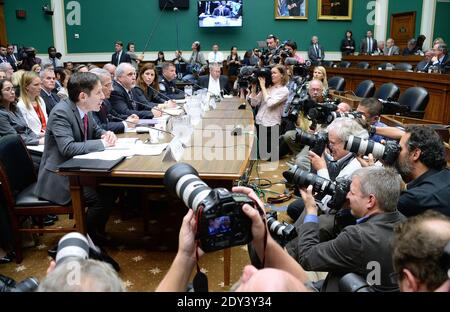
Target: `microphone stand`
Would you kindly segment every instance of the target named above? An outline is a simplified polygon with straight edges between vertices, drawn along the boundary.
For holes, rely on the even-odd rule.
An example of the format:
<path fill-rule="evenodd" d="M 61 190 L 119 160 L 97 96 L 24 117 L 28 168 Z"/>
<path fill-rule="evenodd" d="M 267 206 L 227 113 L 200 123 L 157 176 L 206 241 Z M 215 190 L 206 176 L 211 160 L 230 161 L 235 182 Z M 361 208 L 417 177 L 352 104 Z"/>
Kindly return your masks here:
<path fill-rule="evenodd" d="M 159 111 L 163 114 L 169 115 L 169 116 L 173 117 L 177 117 L 177 115 L 171 114 L 164 111 L 155 106 L 152 107 L 152 106 L 146 103 L 145 103 L 132 99 L 131 101 L 135 103 L 143 106 L 150 109 L 150 110 L 155 109 L 153 110 Z"/>

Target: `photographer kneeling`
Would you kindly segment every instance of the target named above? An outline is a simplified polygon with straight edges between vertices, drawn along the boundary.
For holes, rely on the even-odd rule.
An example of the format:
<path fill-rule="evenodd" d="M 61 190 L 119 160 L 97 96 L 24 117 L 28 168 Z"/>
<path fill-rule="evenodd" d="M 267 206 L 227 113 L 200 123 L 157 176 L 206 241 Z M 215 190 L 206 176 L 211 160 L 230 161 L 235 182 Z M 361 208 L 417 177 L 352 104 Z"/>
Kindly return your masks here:
<path fill-rule="evenodd" d="M 233 288 L 237 291 L 307 291 L 305 284 L 308 280 L 306 273 L 298 263 L 284 251 L 278 243 L 273 240 L 271 236 L 267 234 L 267 230 L 264 216 L 260 215 L 259 211 L 246 204 L 242 208 L 243 212 L 251 219 L 251 231 L 253 238 L 251 243 L 259 259 L 264 265 L 265 269 L 259 270 L 252 266 L 245 266 L 240 282 Z M 183 220 L 179 235 L 179 245 L 177 254 L 168 272 L 155 291 L 176 291 L 181 292 L 186 291 L 189 279 L 195 266 L 197 261 L 196 254 L 200 257 L 205 253 L 197 246 L 196 240 L 197 224 L 194 211 L 190 208 Z M 251 189 L 243 187 L 233 187 L 232 192 L 245 194 L 261 207 L 265 206 Z M 268 280 L 272 283 L 263 283 Z"/>

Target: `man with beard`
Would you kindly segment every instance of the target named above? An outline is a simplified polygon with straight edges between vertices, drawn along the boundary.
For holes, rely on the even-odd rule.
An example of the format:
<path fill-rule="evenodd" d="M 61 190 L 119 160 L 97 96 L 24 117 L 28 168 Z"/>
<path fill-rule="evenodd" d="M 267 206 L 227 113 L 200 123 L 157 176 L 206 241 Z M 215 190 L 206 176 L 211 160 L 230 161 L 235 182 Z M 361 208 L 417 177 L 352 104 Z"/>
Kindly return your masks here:
<path fill-rule="evenodd" d="M 409 126 L 405 129 L 406 133 L 402 137 L 400 141 L 401 150 L 396 163 L 396 167 L 406 184 L 406 190 L 402 192 L 398 204 L 398 210 L 406 216 L 413 216 L 421 213 L 429 209 L 433 209 L 450 217 L 450 171 L 446 166 L 445 149 L 441 139 L 433 129 L 423 126 Z"/>

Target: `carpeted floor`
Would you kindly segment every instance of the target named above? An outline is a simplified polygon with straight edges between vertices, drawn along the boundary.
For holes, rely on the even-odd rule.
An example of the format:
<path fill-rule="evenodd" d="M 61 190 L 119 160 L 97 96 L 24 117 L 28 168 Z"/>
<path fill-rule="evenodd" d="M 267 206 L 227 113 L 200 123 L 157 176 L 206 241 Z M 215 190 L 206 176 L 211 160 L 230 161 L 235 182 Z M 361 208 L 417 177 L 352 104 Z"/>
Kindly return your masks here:
<path fill-rule="evenodd" d="M 120 276 L 126 285 L 128 291 L 153 291 L 168 270 L 175 255 L 178 241 L 178 233 L 182 217 L 186 211 L 184 206 L 180 203 L 176 208 L 171 208 L 166 205 L 160 205 L 149 212 L 148 232 L 144 232 L 144 223 L 142 213 L 139 209 L 134 209 L 125 211 L 115 210 L 108 223 L 107 230 L 118 244 L 114 247 L 106 247 L 108 252 L 121 266 Z M 50 259 L 47 255 L 47 250 L 57 243 L 62 234 L 48 234 L 39 237 L 39 241 L 35 246 L 24 249 L 24 259 L 21 264 L 11 263 L 0 265 L 0 273 L 13 278 L 18 281 L 30 276 L 35 276 L 40 280 L 44 278 Z M 274 184 L 269 188 L 265 189 L 267 198 L 275 195 L 269 192 L 282 193 L 286 188 L 281 182 L 283 178 L 282 171 L 289 169 L 284 160 L 277 163 L 258 162 L 254 165 L 251 178 L 261 178 L 270 180 Z M 202 270 L 208 277 L 210 291 L 226 291 L 230 288 L 224 286 L 223 263 L 223 250 L 207 254 L 201 258 L 200 263 Z M 243 267 L 250 263 L 246 246 L 232 247 L 231 266 L 231 285 L 239 280 Z M 290 219 L 284 214 L 288 201 L 271 207 L 279 212 L 279 219 Z M 73 222 L 63 215 L 55 226 Z M 270 210 L 269 206 L 265 207 Z"/>

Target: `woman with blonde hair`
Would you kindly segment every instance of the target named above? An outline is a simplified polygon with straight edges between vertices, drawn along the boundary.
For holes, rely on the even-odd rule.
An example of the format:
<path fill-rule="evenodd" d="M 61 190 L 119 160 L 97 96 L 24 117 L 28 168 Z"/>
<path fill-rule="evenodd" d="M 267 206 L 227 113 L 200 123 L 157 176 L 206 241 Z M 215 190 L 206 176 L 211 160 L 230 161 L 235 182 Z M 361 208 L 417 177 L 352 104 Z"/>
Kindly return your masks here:
<path fill-rule="evenodd" d="M 36 64 L 32 66 L 31 71 L 33 72 L 40 73 L 40 72 L 42 68 L 40 64 Z"/>
<path fill-rule="evenodd" d="M 33 132 L 41 137 L 44 137 L 48 118 L 46 111 L 46 106 L 44 100 L 40 97 L 41 85 L 41 78 L 34 72 L 25 72 L 22 77 L 20 83 L 20 93 L 19 102 L 17 103 L 17 107 L 26 121 L 28 126 Z"/>
<path fill-rule="evenodd" d="M 155 65 L 152 63 L 146 63 L 140 68 L 138 75 L 135 89 L 138 93 L 142 92 L 149 101 L 153 103 L 157 104 L 158 108 L 162 109 L 176 106 L 176 104 L 173 100 L 168 101 L 162 96 L 159 90 L 159 85 L 158 74 Z"/>
<path fill-rule="evenodd" d="M 318 80 L 322 82 L 323 86 L 323 94 L 324 98 L 328 97 L 328 85 L 326 69 L 322 66 L 315 66 L 313 72 L 313 80 Z"/>

